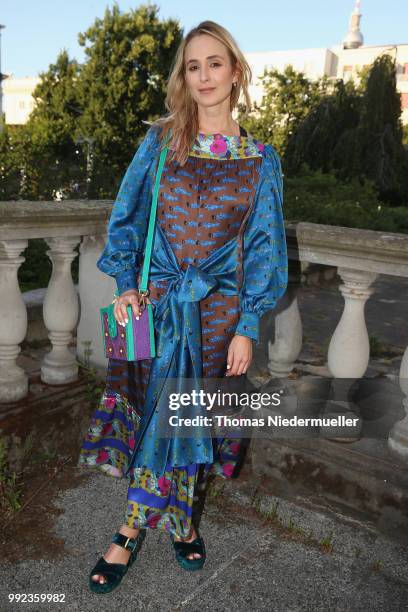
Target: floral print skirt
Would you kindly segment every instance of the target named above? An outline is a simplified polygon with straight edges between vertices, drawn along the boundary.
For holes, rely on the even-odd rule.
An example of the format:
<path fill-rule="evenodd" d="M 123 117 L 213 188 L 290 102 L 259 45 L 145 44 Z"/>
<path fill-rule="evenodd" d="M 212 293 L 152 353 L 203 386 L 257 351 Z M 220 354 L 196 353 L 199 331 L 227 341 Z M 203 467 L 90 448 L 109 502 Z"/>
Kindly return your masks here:
<path fill-rule="evenodd" d="M 151 359 L 132 362 L 110 359 L 108 363 L 106 385 L 104 391 L 94 412 L 79 455 L 78 466 L 96 468 L 113 477 L 130 479 L 123 522 L 131 528 L 156 528 L 183 538 L 187 537 L 191 529 L 193 506 L 197 485 L 204 484 L 210 473 L 225 478 L 233 476 L 244 449 L 243 440 L 235 438 L 213 439 L 215 460 L 213 464 L 193 464 L 175 468 L 168 466 L 163 474 L 158 475 L 146 468 L 132 468 L 127 472 L 135 442 L 135 436 L 143 409 L 145 395 L 149 378 Z M 216 368 L 213 360 L 203 360 L 203 376 L 223 376 L 226 369 L 227 349 L 235 327 L 234 321 L 229 331 L 223 338 L 223 346 L 218 347 L 218 363 Z M 208 308 L 214 307 L 217 297 L 214 293 L 209 299 Z M 206 305 L 202 304 L 205 317 Z"/>

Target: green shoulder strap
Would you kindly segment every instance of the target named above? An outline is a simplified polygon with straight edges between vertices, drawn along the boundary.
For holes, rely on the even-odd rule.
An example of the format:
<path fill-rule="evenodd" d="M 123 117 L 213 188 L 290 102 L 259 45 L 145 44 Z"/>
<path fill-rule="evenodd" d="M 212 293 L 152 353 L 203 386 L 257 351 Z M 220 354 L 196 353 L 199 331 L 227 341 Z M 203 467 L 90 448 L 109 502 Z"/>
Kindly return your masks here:
<path fill-rule="evenodd" d="M 161 176 L 168 150 L 167 143 L 171 136 L 171 129 L 167 136 L 166 142 L 161 152 L 158 165 L 152 202 L 149 223 L 147 235 L 141 282 L 139 288 L 139 292 L 146 292 L 148 287 L 148 279 L 153 242 L 153 238 L 157 207 L 157 202 Z"/>

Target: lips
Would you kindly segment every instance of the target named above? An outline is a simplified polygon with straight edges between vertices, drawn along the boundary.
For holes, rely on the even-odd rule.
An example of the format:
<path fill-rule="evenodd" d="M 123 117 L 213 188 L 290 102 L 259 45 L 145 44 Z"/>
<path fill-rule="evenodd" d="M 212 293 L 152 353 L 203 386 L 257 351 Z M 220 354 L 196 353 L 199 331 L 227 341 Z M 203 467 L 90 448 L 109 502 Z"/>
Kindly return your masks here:
<path fill-rule="evenodd" d="M 199 92 L 202 93 L 207 93 L 214 90 L 216 88 L 206 88 L 204 89 L 200 89 Z"/>

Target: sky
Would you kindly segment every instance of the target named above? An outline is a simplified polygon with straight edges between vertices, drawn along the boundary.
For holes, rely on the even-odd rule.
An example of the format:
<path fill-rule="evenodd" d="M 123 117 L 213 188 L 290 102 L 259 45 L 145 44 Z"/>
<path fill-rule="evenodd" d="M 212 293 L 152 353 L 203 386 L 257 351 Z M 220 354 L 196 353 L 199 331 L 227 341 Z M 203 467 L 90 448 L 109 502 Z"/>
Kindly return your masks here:
<path fill-rule="evenodd" d="M 334 46 L 340 44 L 347 31 L 349 17 L 354 5 L 354 0 L 206 0 L 199 2 L 188 0 L 162 0 L 154 3 L 159 7 L 159 17 L 163 19 L 171 17 L 178 20 L 185 33 L 204 19 L 210 19 L 219 23 L 230 31 L 244 52 L 283 50 Z M 38 76 L 40 72 L 47 70 L 50 63 L 54 63 L 60 51 L 65 48 L 71 58 L 84 61 L 83 48 L 78 44 L 77 35 L 92 25 L 96 18 L 102 18 L 106 7 L 112 7 L 114 2 L 107 0 L 2 0 L 0 4 L 0 24 L 7 27 L 1 30 L 1 71 L 15 77 Z M 365 45 L 382 45 L 408 43 L 408 0 L 362 0 L 361 5 L 362 20 L 361 25 Z M 142 2 L 126 0 L 117 0 L 122 12 L 137 8 Z"/>

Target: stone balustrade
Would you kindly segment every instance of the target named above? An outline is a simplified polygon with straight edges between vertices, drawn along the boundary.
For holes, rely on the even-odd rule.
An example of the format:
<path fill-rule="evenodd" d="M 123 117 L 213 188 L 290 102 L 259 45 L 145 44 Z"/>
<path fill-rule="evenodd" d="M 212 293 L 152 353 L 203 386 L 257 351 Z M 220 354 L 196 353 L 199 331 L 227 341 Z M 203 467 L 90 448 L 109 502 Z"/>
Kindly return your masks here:
<path fill-rule="evenodd" d="M 78 373 L 78 359 L 83 361 L 86 354 L 90 365 L 103 371 L 106 367 L 100 328 L 99 308 L 110 303 L 116 286 L 114 280 L 98 270 L 95 264 L 106 241 L 106 228 L 113 201 L 77 201 L 58 202 L 0 202 L 0 364 L 0 404 L 21 400 L 28 394 L 28 375 L 16 362 L 27 331 L 27 313 L 17 279 L 17 272 L 24 259 L 22 254 L 30 239 L 44 238 L 49 247 L 47 253 L 52 263 L 52 273 L 43 304 L 43 317 L 52 347 L 41 365 L 41 379 L 52 386 L 76 380 Z M 408 277 L 408 235 L 298 222 L 286 224 L 289 265 L 289 281 L 288 288 L 275 313 L 275 337 L 268 340 L 270 374 L 275 377 L 285 377 L 291 372 L 302 349 L 302 323 L 297 301 L 297 292 L 300 286 L 300 261 L 335 266 L 342 281 L 339 288 L 344 300 L 344 308 L 328 347 L 327 365 L 335 383 L 363 377 L 369 363 L 369 341 L 364 312 L 365 304 L 374 291 L 372 284 L 380 274 Z M 401 358 L 400 383 L 404 398 L 405 418 L 394 425 L 388 441 L 390 451 L 408 461 L 408 347 Z M 72 281 L 71 264 L 76 255 L 76 246 L 79 245 L 79 278 L 77 291 Z M 77 332 L 77 349 L 75 354 L 69 347 L 75 328 Z"/>

